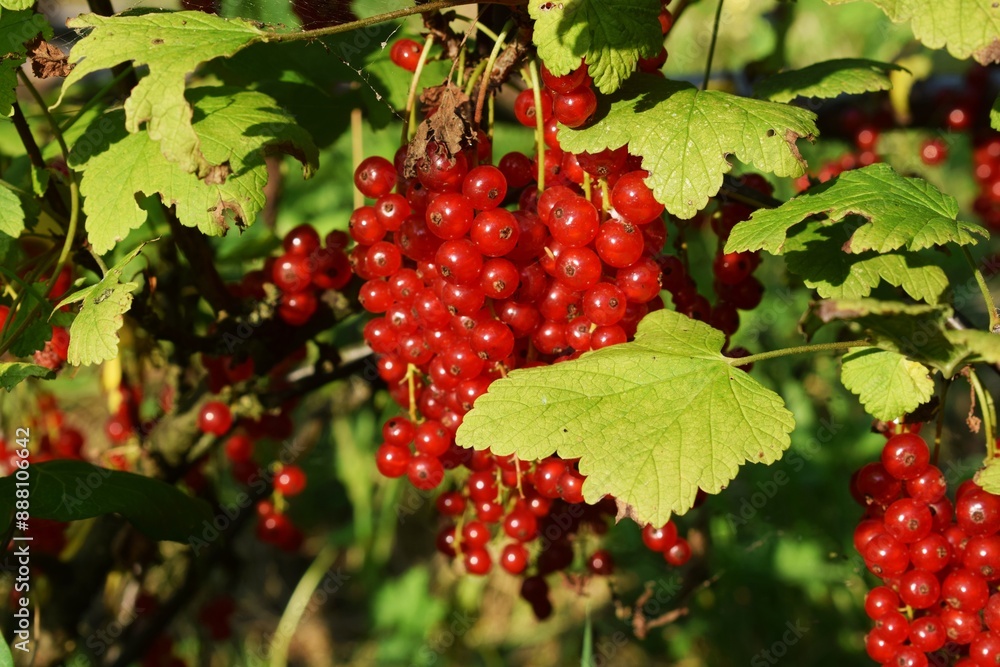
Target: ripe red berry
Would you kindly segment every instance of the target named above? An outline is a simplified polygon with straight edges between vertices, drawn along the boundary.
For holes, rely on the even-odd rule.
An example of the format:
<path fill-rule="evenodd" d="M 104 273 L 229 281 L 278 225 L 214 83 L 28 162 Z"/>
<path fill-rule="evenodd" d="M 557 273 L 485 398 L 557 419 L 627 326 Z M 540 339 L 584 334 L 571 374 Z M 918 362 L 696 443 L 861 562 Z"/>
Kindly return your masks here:
<path fill-rule="evenodd" d="M 559 122 L 571 128 L 578 128 L 585 124 L 597 109 L 597 97 L 591 88 L 583 86 L 565 94 L 553 95 L 553 114 Z"/>
<path fill-rule="evenodd" d="M 507 192 L 507 182 L 501 169 L 488 165 L 481 165 L 469 171 L 463 181 L 462 192 L 472 204 L 476 210 L 482 211 L 495 209 L 504 202 Z"/>
<path fill-rule="evenodd" d="M 647 225 L 662 214 L 664 210 L 664 205 L 658 202 L 645 182 L 649 172 L 640 170 L 626 173 L 621 176 L 615 184 L 611 191 L 611 202 L 615 209 L 627 221 L 636 225 Z"/>
<path fill-rule="evenodd" d="M 318 249 L 320 245 L 320 239 L 318 234 L 312 226 L 307 224 L 302 224 L 289 231 L 283 238 L 283 247 L 286 252 L 300 255 L 308 257 Z"/>
<path fill-rule="evenodd" d="M 354 172 L 354 183 L 358 190 L 368 198 L 376 199 L 390 193 L 396 185 L 397 175 L 394 165 L 383 157 L 373 156 L 362 161 Z"/>
<path fill-rule="evenodd" d="M 915 478 L 922 474 L 928 467 L 930 459 L 930 451 L 923 439 L 913 433 L 901 433 L 894 436 L 887 441 L 882 453 L 882 463 L 890 475 L 900 480 L 907 480 Z"/>
<path fill-rule="evenodd" d="M 675 567 L 681 567 L 689 561 L 691 556 L 691 549 L 687 540 L 683 538 L 678 538 L 676 542 L 664 552 L 664 558 L 667 563 Z"/>
<path fill-rule="evenodd" d="M 390 478 L 396 478 L 407 474 L 412 455 L 408 447 L 386 443 L 379 447 L 376 453 L 376 467 L 383 476 Z"/>
<path fill-rule="evenodd" d="M 583 85 L 589 85 L 589 77 L 587 65 L 581 62 L 581 65 L 576 69 L 563 76 L 554 76 L 543 63 L 541 70 L 541 76 L 543 84 L 554 92 L 560 94 L 565 94 L 569 93 Z"/>
<path fill-rule="evenodd" d="M 474 575 L 484 575 L 488 573 L 492 565 L 489 553 L 485 548 L 472 548 L 464 551 L 464 562 L 467 572 Z"/>
<path fill-rule="evenodd" d="M 289 497 L 297 495 L 305 489 L 307 481 L 305 473 L 298 466 L 290 465 L 284 465 L 275 478 L 274 485 L 275 489 L 284 495 Z"/>
<path fill-rule="evenodd" d="M 407 476 L 415 488 L 422 490 L 430 490 L 437 487 L 443 479 L 444 471 L 443 467 L 439 459 L 423 454 L 417 454 L 410 459 L 407 470 Z"/>
<path fill-rule="evenodd" d="M 209 401 L 203 405 L 199 412 L 198 421 L 198 426 L 201 431 L 205 433 L 209 433 L 216 436 L 223 436 L 231 427 L 233 422 L 233 418 L 229 407 L 224 403 L 217 401 Z"/>
<path fill-rule="evenodd" d="M 929 535 L 932 529 L 933 519 L 927 505 L 911 498 L 903 498 L 892 503 L 886 510 L 884 518 L 885 526 L 888 533 L 903 543 L 908 544 L 920 540 Z"/>
<path fill-rule="evenodd" d="M 535 105 L 534 90 L 528 89 L 521 92 L 515 100 L 514 107 L 515 118 L 523 125 L 530 128 L 536 128 L 538 112 Z M 553 109 L 553 103 L 551 94 L 543 90 L 540 95 L 541 101 L 541 116 L 543 124 L 552 117 Z"/>
<path fill-rule="evenodd" d="M 1000 498 L 983 490 L 973 490 L 962 496 L 957 502 L 955 508 L 955 515 L 958 526 L 969 536 L 982 536 L 996 533 L 1000 527 Z"/>
<path fill-rule="evenodd" d="M 916 569 L 907 571 L 903 576 L 900 582 L 899 596 L 903 603 L 917 609 L 927 609 L 939 602 L 941 589 L 938 579 L 934 574 L 925 570 Z"/>
<path fill-rule="evenodd" d="M 390 48 L 390 58 L 393 63 L 399 67 L 408 71 L 413 72 L 416 70 L 422 50 L 422 46 L 417 42 L 407 38 L 403 38 L 394 42 Z"/>
<path fill-rule="evenodd" d="M 589 558 L 587 564 L 588 569 L 594 574 L 598 575 L 607 576 L 613 574 L 614 570 L 614 560 L 610 553 L 602 549 L 594 552 Z"/>
<path fill-rule="evenodd" d="M 500 562 L 503 569 L 510 573 L 515 575 L 520 574 L 527 568 L 529 555 L 527 550 L 520 542 L 514 542 L 504 546 L 500 558 Z"/>
<path fill-rule="evenodd" d="M 868 617 L 874 620 L 891 611 L 897 611 L 900 605 L 899 598 L 897 594 L 891 589 L 885 586 L 879 586 L 870 590 L 866 596 L 865 603 L 865 610 Z"/>

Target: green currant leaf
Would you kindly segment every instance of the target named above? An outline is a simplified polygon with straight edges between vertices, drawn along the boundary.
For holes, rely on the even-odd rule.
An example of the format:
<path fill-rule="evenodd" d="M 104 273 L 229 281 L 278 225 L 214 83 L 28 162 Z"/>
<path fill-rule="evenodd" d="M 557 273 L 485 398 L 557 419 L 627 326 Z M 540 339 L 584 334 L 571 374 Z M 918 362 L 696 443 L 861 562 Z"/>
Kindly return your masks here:
<path fill-rule="evenodd" d="M 969 350 L 969 357 L 964 361 L 968 363 L 983 362 L 994 364 L 1000 363 L 1000 335 L 980 330 L 967 329 L 965 330 L 949 330 L 945 332 L 946 338 L 957 346 L 962 346 Z"/>
<path fill-rule="evenodd" d="M 10 350 L 11 354 L 17 357 L 27 357 L 44 348 L 46 343 L 50 340 L 52 331 L 50 326 L 44 320 L 35 320 L 28 325 L 11 345 Z M 17 317 L 9 329 L 8 334 L 19 324 L 20 317 Z"/>
<path fill-rule="evenodd" d="M 11 190 L 7 187 L 0 186 L 0 233 L 15 238 L 19 236 L 25 227 L 25 213 L 19 197 Z"/>
<path fill-rule="evenodd" d="M 950 283 L 943 269 L 928 258 L 907 251 L 895 251 L 883 254 L 872 251 L 857 253 L 843 253 L 841 248 L 849 236 L 850 225 L 826 225 L 817 221 L 807 221 L 789 234 L 784 247 L 784 256 L 789 270 L 803 278 L 806 285 L 816 290 L 825 299 L 857 299 L 868 296 L 883 280 L 904 290 L 911 298 L 936 304 Z"/>
<path fill-rule="evenodd" d="M 995 458 L 984 461 L 984 467 L 975 474 L 974 481 L 986 491 L 993 494 L 1000 494 L 1000 459 Z"/>
<path fill-rule="evenodd" d="M 588 502 L 596 502 L 607 493 L 633 508 L 636 520 L 661 525 L 674 513 L 683 514 L 693 505 L 698 488 L 716 494 L 733 479 L 744 462 L 771 464 L 788 448 L 794 420 L 779 396 L 731 364 L 721 352 L 725 334 L 671 310 L 653 312 L 641 321 L 634 342 L 613 346 L 549 367 L 518 370 L 491 385 L 488 393 L 478 399 L 456 434 L 460 446 L 487 449 L 499 455 L 515 454 L 523 459 L 540 459 L 555 453 L 564 458 L 580 458 L 579 469 L 587 478 L 582 490 Z"/>
<path fill-rule="evenodd" d="M 1000 61 L 1000 5 L 993 0 L 952 0 L 945 2 L 934 0 L 866 0 L 880 8 L 896 23 L 910 21 L 914 36 L 928 47 L 935 49 L 946 48 L 951 55 L 960 59 L 972 57 L 983 65 Z M 826 0 L 831 4 L 840 4 L 857 0 Z"/>
<path fill-rule="evenodd" d="M 895 352 L 942 372 L 945 377 L 951 377 L 968 355 L 968 348 L 950 340 L 947 334 L 947 321 L 953 314 L 952 309 L 945 305 L 910 304 L 872 299 L 862 299 L 852 300 L 843 299 L 823 301 L 813 305 L 807 317 L 803 328 L 814 332 L 820 325 L 837 321 L 854 322 L 873 343 L 881 349 Z"/>
<path fill-rule="evenodd" d="M 659 0 L 561 0 L 557 2 L 546 0 L 528 0 L 528 11 L 534 21 L 533 38 L 538 54 L 552 73 L 558 76 L 565 75 L 579 67 L 582 58 L 586 61 L 595 86 L 603 93 L 613 93 L 634 72 L 640 57 L 654 57 L 661 49 L 664 41 L 658 20 L 660 5 Z"/>
<path fill-rule="evenodd" d="M 934 390 L 934 382 L 927 367 L 898 353 L 873 347 L 853 349 L 842 358 L 841 380 L 846 388 L 857 395 L 869 414 L 878 419 L 889 421 L 911 412 L 930 398 Z"/>
<path fill-rule="evenodd" d="M 980 238 L 989 238 L 989 233 L 982 226 L 957 220 L 959 209 L 956 200 L 922 179 L 903 177 L 886 164 L 878 163 L 862 169 L 849 171 L 823 184 L 810 189 L 776 208 L 757 210 L 749 220 L 735 225 L 726 246 L 726 252 L 764 249 L 774 254 L 783 254 L 789 228 L 812 215 L 826 214 L 831 222 L 839 221 L 852 214 L 863 216 L 870 223 L 858 226 L 844 244 L 845 252 L 861 253 L 870 249 L 883 254 L 900 248 L 916 250 L 953 242 L 962 245 L 976 244 Z"/>
<path fill-rule="evenodd" d="M 9 645 L 5 637 L 0 637 L 0 667 L 15 667 L 13 656 Z"/>
<path fill-rule="evenodd" d="M 642 156 L 642 167 L 651 173 L 646 182 L 670 213 L 685 219 L 693 217 L 721 187 L 724 174 L 732 168 L 726 156 L 730 154 L 762 171 L 782 176 L 800 176 L 805 168 L 795 144 L 797 139 L 817 134 L 812 112 L 787 105 L 746 98 L 719 91 L 700 91 L 689 83 L 667 80 L 653 75 L 636 75 L 599 107 L 595 122 L 585 129 L 576 130 L 560 127 L 560 141 L 564 149 L 576 153 L 584 151 L 595 152 L 627 146 L 632 154 Z"/>
<path fill-rule="evenodd" d="M 30 465 L 29 472 L 32 518 L 66 521 L 75 521 L 112 513 L 120 514 L 148 537 L 155 540 L 185 542 L 204 533 L 206 521 L 210 525 L 213 517 L 209 505 L 204 501 L 190 496 L 162 481 L 137 474 L 106 469 L 82 461 L 57 460 Z M 5 521 L 13 514 L 15 498 L 15 476 L 0 477 L 0 515 Z"/>
<path fill-rule="evenodd" d="M 990 111 L 990 125 L 995 129 L 1000 130 L 1000 97 L 999 95 L 993 104 Z"/>
<path fill-rule="evenodd" d="M 200 63 L 231 55 L 250 44 L 263 38 L 265 34 L 251 22 L 235 19 L 225 19 L 198 11 L 167 12 L 141 9 L 110 17 L 88 14 L 67 20 L 70 28 L 93 29 L 73 47 L 70 57 L 75 66 L 63 85 L 60 100 L 71 87 L 89 74 L 129 61 L 136 67 L 148 66 L 148 70 L 125 102 L 126 130 L 136 134 L 145 122 L 149 134 L 169 161 L 178 163 L 182 170 L 207 177 L 219 163 L 205 154 L 201 139 L 192 125 L 193 108 L 185 96 L 185 80 Z"/>
<path fill-rule="evenodd" d="M 893 64 L 864 59 L 838 59 L 824 61 L 798 70 L 783 72 L 772 76 L 760 82 L 753 90 L 757 97 L 776 102 L 789 102 L 798 97 L 811 98 L 833 98 L 845 93 L 852 94 L 892 89 L 889 72 L 896 71 L 905 71 L 905 68 Z"/>
<path fill-rule="evenodd" d="M 0 363 L 0 386 L 6 391 L 11 391 L 17 384 L 30 377 L 36 377 L 46 379 L 51 379 L 55 377 L 55 373 L 50 369 L 31 363 L 14 362 L 10 363 Z"/>
<path fill-rule="evenodd" d="M 18 82 L 16 73 L 25 61 L 27 56 L 27 48 L 25 44 L 40 35 L 47 39 L 52 37 L 52 29 L 44 15 L 29 11 L 34 2 L 30 0 L 0 0 L 0 41 L 3 45 L 3 56 L 0 60 L 0 116 L 9 117 L 12 113 L 12 105 L 17 99 L 15 92 Z"/>
<path fill-rule="evenodd" d="M 35 0 L 0 0 L 0 8 L 13 11 L 27 10 L 33 7 Z"/>
<path fill-rule="evenodd" d="M 264 187 L 269 179 L 264 157 L 269 151 L 290 153 L 302 162 L 304 174 L 310 176 L 318 161 L 317 151 L 310 138 L 287 113 L 277 107 L 272 99 L 263 93 L 227 88 L 205 87 L 188 91 L 194 105 L 194 124 L 206 156 L 228 167 L 224 180 L 201 180 L 164 159 L 157 144 L 145 133 L 127 134 L 121 111 L 112 111 L 93 122 L 95 143 L 85 140 L 78 141 L 71 150 L 70 164 L 82 172 L 81 186 L 87 218 L 86 227 L 90 241 L 96 252 L 104 253 L 145 222 L 148 213 L 135 199 L 138 192 L 146 196 L 158 194 L 165 205 L 174 206 L 181 224 L 197 228 L 207 235 L 224 235 L 232 222 L 243 228 L 251 224 L 265 204 Z"/>
<path fill-rule="evenodd" d="M 66 297 L 57 305 L 56 310 L 73 303 L 82 302 L 81 310 L 70 327 L 70 341 L 67 361 L 75 366 L 99 363 L 116 357 L 118 353 L 118 331 L 123 323 L 123 315 L 131 306 L 132 292 L 139 284 L 132 282 L 121 283 L 123 269 L 142 251 L 143 243 L 110 269 L 98 283 L 78 291 Z"/>

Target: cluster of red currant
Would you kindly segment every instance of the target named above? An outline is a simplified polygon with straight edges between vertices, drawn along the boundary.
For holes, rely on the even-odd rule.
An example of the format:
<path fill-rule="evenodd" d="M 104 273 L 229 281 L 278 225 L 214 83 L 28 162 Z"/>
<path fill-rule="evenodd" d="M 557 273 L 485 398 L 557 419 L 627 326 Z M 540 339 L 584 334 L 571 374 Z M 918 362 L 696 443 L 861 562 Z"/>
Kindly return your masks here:
<path fill-rule="evenodd" d="M 973 204 L 974 210 L 983 220 L 986 225 L 995 230 L 1000 228 L 1000 137 L 995 132 L 976 143 L 973 153 L 973 165 L 976 182 L 979 186 L 980 191 Z"/>
<path fill-rule="evenodd" d="M 571 567 L 581 531 L 602 535 L 617 507 L 610 497 L 593 506 L 584 503 L 577 461 L 552 457 L 535 462 L 458 448 L 453 439 L 464 415 L 493 382 L 511 370 L 558 362 L 631 339 L 642 316 L 662 307 L 659 255 L 667 238 L 663 208 L 644 182 L 648 175 L 625 147 L 593 154 L 562 151 L 558 126 L 584 126 L 597 108 L 597 98 L 584 63 L 576 70 L 558 78 L 542 65 L 540 89 L 520 92 L 513 105 L 516 118 L 526 127 L 544 126 L 544 150 L 533 159 L 519 152 L 507 153 L 493 166 L 491 143 L 483 131 L 461 151 L 451 155 L 442 143 L 432 142 L 418 155 L 409 155 L 410 146 L 402 146 L 393 160 L 369 156 L 355 169 L 354 184 L 371 203 L 354 210 L 349 222 L 351 266 L 363 281 L 358 300 L 373 316 L 363 334 L 378 356 L 377 369 L 395 401 L 410 413 L 385 422 L 376 461 L 380 473 L 391 478 L 406 476 L 416 488 L 427 491 L 440 487 L 448 470 L 463 466 L 471 471 L 458 488 L 442 491 L 435 506 L 448 521 L 437 535 L 440 552 L 461 560 L 467 573 L 486 574 L 496 558 L 504 571 L 525 577 L 521 593 L 541 619 L 552 612 L 546 575 Z M 644 542 L 672 565 L 686 564 L 692 551 L 673 523 L 643 529 Z M 415 72 L 422 46 L 410 40 L 399 40 L 389 52 L 395 64 Z M 606 575 L 614 571 L 612 555 L 599 548 L 584 558 L 589 574 Z M 666 52 L 641 64 L 643 70 L 659 70 L 666 58 Z M 664 8 L 661 23 L 665 34 L 672 20 Z M 490 554 L 494 535 L 506 542 Z M 544 172 L 545 188 L 538 190 L 539 168 Z"/>
<path fill-rule="evenodd" d="M 919 158 L 927 166 L 938 166 L 948 160 L 953 137 L 960 133 L 970 134 L 973 145 L 973 159 L 972 170 L 980 191 L 970 205 L 988 227 L 1000 229 L 1000 135 L 989 127 L 989 108 L 996 96 L 987 68 L 975 65 L 965 72 L 963 86 L 926 91 L 915 88 L 910 104 L 915 113 L 914 124 L 938 130 L 942 134 L 923 140 L 919 147 Z M 834 133 L 841 135 L 854 144 L 853 150 L 824 164 L 816 173 L 803 176 L 795 183 L 800 191 L 809 187 L 812 178 L 822 183 L 846 171 L 869 165 L 880 160 L 877 148 L 882 134 L 900 127 L 887 99 L 883 98 L 881 105 L 869 114 L 854 105 L 840 113 Z"/>
<path fill-rule="evenodd" d="M 929 664 L 953 664 L 957 667 L 990 667 L 1000 664 L 1000 593 L 995 592 L 1000 579 L 1000 497 L 988 493 L 969 479 L 958 487 L 954 504 L 946 497 L 947 481 L 939 468 L 931 464 L 928 445 L 916 433 L 904 432 L 889 437 L 879 463 L 867 463 L 852 477 L 851 490 L 856 501 L 868 508 L 854 535 L 854 543 L 870 571 L 884 583 L 868 592 L 864 609 L 876 626 L 864 639 L 869 657 L 887 667 L 923 667 Z"/>
<path fill-rule="evenodd" d="M 347 235 L 340 231 L 334 231 L 321 241 L 318 232 L 310 225 L 304 224 L 296 227 L 287 233 L 283 240 L 283 254 L 267 261 L 263 270 L 248 272 L 240 283 L 229 286 L 235 297 L 262 300 L 266 298 L 265 283 L 273 283 L 281 292 L 277 311 L 280 318 L 291 326 L 301 326 L 308 322 L 315 313 L 318 305 L 318 295 L 324 291 L 341 289 L 351 280 L 351 270 L 344 250 L 348 242 Z"/>

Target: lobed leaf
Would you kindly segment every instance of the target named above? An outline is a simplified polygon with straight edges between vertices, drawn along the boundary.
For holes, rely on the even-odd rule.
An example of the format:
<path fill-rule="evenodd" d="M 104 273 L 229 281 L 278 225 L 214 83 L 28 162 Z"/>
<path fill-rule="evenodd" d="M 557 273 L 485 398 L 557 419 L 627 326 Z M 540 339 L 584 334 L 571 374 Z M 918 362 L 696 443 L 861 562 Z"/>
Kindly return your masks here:
<path fill-rule="evenodd" d="M 993 364 L 1000 364 L 1000 335 L 986 331 L 969 329 L 963 330 L 950 330 L 945 333 L 947 339 L 957 346 L 961 346 L 968 349 L 970 356 L 965 360 L 969 363 L 981 361 Z"/>
<path fill-rule="evenodd" d="M 163 157 L 157 144 L 145 133 L 127 134 L 120 111 L 111 112 L 94 120 L 96 142 L 80 141 L 71 150 L 70 164 L 82 172 L 81 191 L 85 198 L 86 224 L 89 239 L 96 252 L 104 253 L 145 222 L 148 213 L 136 200 L 136 194 L 159 195 L 164 205 L 176 207 L 176 214 L 183 225 L 197 228 L 207 235 L 224 235 L 231 221 L 243 228 L 251 224 L 265 204 L 264 187 L 269 179 L 264 157 L 269 150 L 291 153 L 303 163 L 307 177 L 318 164 L 318 152 L 307 133 L 269 97 L 259 92 L 207 86 L 189 91 L 195 108 L 194 124 L 206 156 L 224 165 L 229 173 L 209 182 L 187 173 Z"/>
<path fill-rule="evenodd" d="M 847 389 L 857 395 L 869 414 L 878 419 L 890 421 L 914 410 L 933 396 L 934 384 L 928 368 L 921 363 L 909 360 L 902 354 L 873 347 L 853 349 L 842 358 L 841 381 Z"/>
<path fill-rule="evenodd" d="M 867 219 L 868 224 L 859 225 L 844 245 L 845 252 L 859 253 L 869 250 L 885 253 L 901 248 L 916 250 L 953 242 L 962 245 L 976 244 L 980 238 L 989 238 L 989 233 L 982 226 L 957 220 L 959 209 L 956 200 L 922 179 L 903 177 L 886 164 L 877 163 L 865 168 L 846 172 L 822 185 L 812 188 L 774 209 L 762 209 L 755 212 L 750 219 L 735 226 L 726 245 L 727 252 L 764 249 L 774 254 L 783 254 L 789 228 L 811 216 L 823 214 L 832 222 L 841 221 L 849 215 L 859 215 Z"/>
<path fill-rule="evenodd" d="M 985 461 L 985 466 L 974 475 L 974 481 L 986 491 L 993 494 L 1000 494 L 1000 459 L 993 458 Z"/>
<path fill-rule="evenodd" d="M 25 213 L 19 197 L 13 191 L 6 187 L 0 186 L 0 233 L 16 239 L 24 229 L 25 225 Z"/>
<path fill-rule="evenodd" d="M 825 225 L 816 221 L 808 221 L 790 233 L 784 248 L 784 255 L 789 270 L 803 278 L 806 285 L 816 290 L 821 297 L 829 299 L 857 299 L 866 297 L 883 281 L 902 289 L 912 298 L 933 304 L 937 303 L 949 285 L 947 276 L 942 268 L 929 259 L 911 252 L 897 251 L 882 254 L 872 251 L 857 253 L 844 253 L 842 247 L 848 233 L 842 225 Z"/>
<path fill-rule="evenodd" d="M 55 375 L 53 371 L 47 368 L 31 363 L 12 362 L 8 363 L 0 363 L 0 386 L 6 391 L 11 391 L 17 384 L 30 377 L 36 377 L 46 379 L 52 379 Z"/>
<path fill-rule="evenodd" d="M 76 65 L 64 82 L 58 105 L 66 91 L 89 74 L 127 62 L 137 67 L 148 66 L 148 70 L 125 102 L 126 130 L 136 134 L 145 123 L 149 136 L 160 145 L 160 150 L 169 161 L 178 163 L 182 170 L 206 177 L 217 163 L 205 154 L 192 122 L 194 110 L 185 96 L 186 79 L 201 63 L 233 54 L 265 36 L 252 22 L 236 19 L 227 19 L 197 11 L 168 12 L 140 9 L 109 17 L 87 14 L 67 20 L 67 26 L 78 29 L 91 29 L 89 33 L 74 45 L 69 58 Z"/>
<path fill-rule="evenodd" d="M 819 327 L 818 322 L 853 321 L 860 327 L 873 344 L 881 349 L 896 352 L 939 371 L 946 377 L 951 377 L 963 363 L 969 353 L 967 346 L 949 339 L 946 322 L 953 314 L 952 309 L 945 305 L 910 304 L 872 299 L 844 300 L 823 301 L 813 305 L 804 322 L 804 328 L 813 332 Z"/>
<path fill-rule="evenodd" d="M 67 361 L 74 366 L 99 363 L 116 357 L 118 353 L 118 331 L 123 323 L 123 315 L 131 306 L 132 292 L 138 285 L 133 282 L 121 283 L 123 269 L 138 255 L 145 244 L 141 244 L 107 272 L 100 282 L 78 291 L 62 300 L 56 308 L 82 301 L 81 309 L 71 326 Z"/>
<path fill-rule="evenodd" d="M 540 57 L 551 72 L 560 77 L 580 67 L 581 59 L 586 61 L 595 86 L 603 93 L 613 93 L 635 71 L 640 58 L 655 56 L 664 45 L 658 17 L 661 8 L 658 0 L 563 0 L 559 2 L 544 0 L 528 0 L 528 11 L 534 23 L 532 36 Z"/>
<path fill-rule="evenodd" d="M 52 37 L 52 28 L 44 15 L 32 12 L 33 0 L 0 0 L 0 41 L 3 45 L 3 56 L 0 60 L 0 115 L 7 117 L 11 116 L 13 103 L 17 100 L 15 89 L 18 85 L 17 72 L 26 60 L 28 49 L 26 45 L 40 35 L 47 39 Z"/>
<path fill-rule="evenodd" d="M 137 474 L 101 468 L 78 460 L 56 460 L 30 465 L 29 470 L 31 517 L 65 522 L 85 519 L 112 513 L 120 514 L 150 539 L 183 542 L 202 532 L 204 521 L 212 522 L 212 516 L 208 503 L 192 497 L 163 481 Z M 15 476 L 0 477 L 0 517 L 11 517 L 14 508 L 15 494 Z"/>
<path fill-rule="evenodd" d="M 894 71 L 906 71 L 902 66 L 865 59 L 836 59 L 821 62 L 798 70 L 782 72 L 767 78 L 755 86 L 754 91 L 757 97 L 776 102 L 789 102 L 798 97 L 811 98 L 833 98 L 845 93 L 854 94 L 891 89 L 892 85 L 889 74 Z"/>
<path fill-rule="evenodd" d="M 866 0 L 882 9 L 896 23 L 910 21 L 914 36 L 928 47 L 935 49 L 946 48 L 952 56 L 962 59 L 972 57 L 983 65 L 1000 62 L 1000 4 L 992 0 L 952 0 L 945 2 L 934 0 Z M 841 4 L 857 0 L 826 0 L 831 4 Z"/>
<path fill-rule="evenodd" d="M 509 377 L 494 382 L 466 416 L 456 435 L 459 445 L 535 460 L 555 453 L 564 458 L 580 458 L 579 469 L 587 478 L 582 490 L 589 503 L 612 493 L 620 503 L 632 506 L 636 520 L 661 525 L 674 513 L 683 514 L 693 505 L 698 488 L 716 494 L 735 477 L 741 465 L 747 462 L 771 464 L 788 448 L 794 419 L 777 395 L 731 364 L 721 351 L 725 338 L 723 333 L 671 310 L 655 311 L 642 320 L 634 342 L 609 347 L 554 366 L 514 371 Z"/>
<path fill-rule="evenodd" d="M 804 164 L 796 147 L 797 139 L 818 134 L 812 112 L 787 105 L 746 98 L 719 91 L 700 91 L 691 84 L 643 74 L 634 76 L 615 94 L 603 102 L 592 125 L 579 131 L 560 127 L 560 141 L 564 149 L 573 152 L 595 152 L 627 146 L 632 154 L 642 156 L 642 167 L 651 173 L 646 182 L 670 213 L 685 219 L 693 217 L 721 187 L 724 175 L 732 166 L 726 157 L 732 155 L 762 171 L 771 172 L 779 176 L 798 176 L 804 173 Z"/>

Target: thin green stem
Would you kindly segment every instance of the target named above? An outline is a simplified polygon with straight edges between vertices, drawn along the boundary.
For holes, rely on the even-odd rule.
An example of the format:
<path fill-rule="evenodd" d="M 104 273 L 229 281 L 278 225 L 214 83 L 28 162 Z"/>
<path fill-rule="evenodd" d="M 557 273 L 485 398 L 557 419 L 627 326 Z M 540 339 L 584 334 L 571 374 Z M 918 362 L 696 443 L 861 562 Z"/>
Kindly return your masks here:
<path fill-rule="evenodd" d="M 78 180 L 75 171 L 69 170 L 71 205 L 70 217 L 62 249 L 45 287 L 45 293 L 49 294 L 70 254 L 78 226 L 80 211 L 80 201 Z M 64 160 L 68 160 L 69 151 L 63 135 L 40 95 L 22 69 L 18 69 L 18 73 L 26 87 L 39 105 L 49 124 L 63 153 Z M 12 332 L 0 346 L 0 355 L 4 354 L 18 337 L 33 323 L 39 312 L 47 304 L 46 300 L 36 300 L 27 314 L 21 321 L 16 330 Z"/>
<path fill-rule="evenodd" d="M 428 35 L 413 75 L 407 100 L 406 113 L 404 120 L 402 132 L 402 143 L 408 144 L 415 132 L 416 110 L 416 101 L 417 93 L 422 72 L 427 60 L 434 41 L 434 35 Z"/>
<path fill-rule="evenodd" d="M 16 339 L 33 321 L 33 312 L 27 317 L 18 321 L 18 327 L 12 334 L 8 334 L 18 312 L 20 308 L 28 308 L 24 303 L 27 296 L 35 297 L 37 303 L 47 304 L 46 300 L 38 300 L 39 294 L 34 289 L 19 291 L 10 306 L 9 314 L 0 330 L 0 341 L 5 342 L 0 347 L 0 357 L 11 346 Z M 32 269 L 25 273 L 22 279 L 25 284 L 30 285 L 52 265 L 51 253 L 47 251 Z"/>
<path fill-rule="evenodd" d="M 474 115 L 474 124 L 479 127 L 482 117 L 482 112 L 494 65 L 499 54 L 503 47 L 507 37 L 514 26 L 514 22 L 511 20 L 504 25 L 494 44 L 493 48 L 487 60 L 487 64 L 483 76 L 484 78 L 481 84 Z"/>
<path fill-rule="evenodd" d="M 478 21 L 476 19 L 458 14 L 453 17 L 453 20 L 459 20 L 476 25 L 475 26 L 476 30 L 483 33 L 492 40 L 496 41 L 498 38 L 497 34 L 489 28 Z"/>
<path fill-rule="evenodd" d="M 485 3 L 481 0 L 440 0 L 419 5 L 377 15 L 356 21 L 328 27 L 311 30 L 291 32 L 265 32 L 262 41 L 269 42 L 302 41 L 343 33 L 418 14 L 428 13 L 459 6 L 474 4 L 496 4 L 513 6 L 523 4 L 523 0 L 493 0 Z"/>
<path fill-rule="evenodd" d="M 704 76 L 702 90 L 707 90 L 711 75 L 712 65 L 716 46 L 724 0 L 719 0 L 714 20 L 712 33 Z"/>
<path fill-rule="evenodd" d="M 42 112 L 50 126 L 63 154 L 63 158 L 69 172 L 69 184 L 71 200 L 70 205 L 70 217 L 62 249 L 54 269 L 46 287 L 46 292 L 50 291 L 58 278 L 60 272 L 69 257 L 78 227 L 80 212 L 80 197 L 77 173 L 68 166 L 70 152 L 67 143 L 63 134 L 40 94 L 34 86 L 23 69 L 18 68 L 17 73 L 28 90 L 40 107 Z"/>
<path fill-rule="evenodd" d="M 868 340 L 855 340 L 830 343 L 805 345 L 791 348 L 786 348 L 744 357 L 728 359 L 730 366 L 739 367 L 770 359 L 800 354 L 828 351 L 835 351 L 870 345 Z"/>
<path fill-rule="evenodd" d="M 336 561 L 338 550 L 334 545 L 327 544 L 317 555 L 297 584 L 279 621 L 270 647 L 268 664 L 272 667 L 283 667 L 287 666 L 288 650 L 296 628 L 309 605 L 310 600 L 316 589 Z"/>
<path fill-rule="evenodd" d="M 470 75 L 470 77 L 465 86 L 464 92 L 467 97 L 470 97 L 480 77 L 485 70 L 487 63 L 484 59 L 478 64 Z"/>
<path fill-rule="evenodd" d="M 536 60 L 532 59 L 528 65 L 531 78 L 531 82 L 535 107 L 536 133 L 536 146 L 538 167 L 537 180 L 537 191 L 539 195 L 545 190 L 545 130 L 542 110 L 541 81 Z"/>
<path fill-rule="evenodd" d="M 991 292 L 969 249 L 965 246 L 960 247 L 974 275 L 982 294 L 989 313 L 990 321 L 990 331 L 993 333 L 1000 333 L 1000 313 L 997 308 Z"/>
<path fill-rule="evenodd" d="M 100 255 L 88 244 L 86 248 L 93 259 L 100 269 L 102 277 L 108 273 L 108 268 Z M 163 235 L 164 235 L 170 232 L 167 229 Z"/>
<path fill-rule="evenodd" d="M 986 439 L 986 445 L 987 453 L 986 462 L 988 462 L 996 456 L 996 436 L 995 432 L 996 424 L 996 418 L 995 407 L 992 396 L 986 391 L 977 375 L 973 369 L 969 366 L 967 375 L 979 402 L 983 420 Z"/>
<path fill-rule="evenodd" d="M 0 266 L 0 274 L 2 274 L 12 281 L 18 284 L 34 298 L 37 303 L 47 304 L 47 301 L 42 294 L 38 292 L 34 286 L 19 276 L 14 272 Z M 49 307 L 49 312 L 51 312 L 51 307 Z"/>

